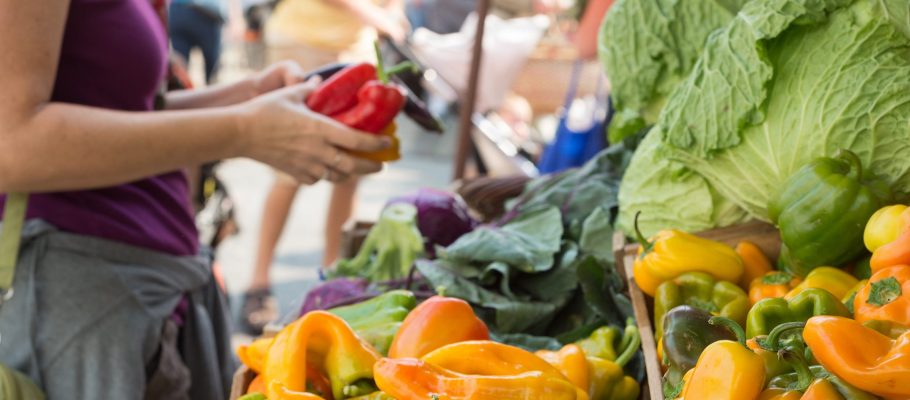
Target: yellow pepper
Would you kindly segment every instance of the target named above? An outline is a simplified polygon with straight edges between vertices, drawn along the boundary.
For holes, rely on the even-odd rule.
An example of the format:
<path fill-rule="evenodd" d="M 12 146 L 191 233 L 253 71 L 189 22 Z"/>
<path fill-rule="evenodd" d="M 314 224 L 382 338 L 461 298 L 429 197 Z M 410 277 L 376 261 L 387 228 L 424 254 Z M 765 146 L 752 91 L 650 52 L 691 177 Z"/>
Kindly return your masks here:
<path fill-rule="evenodd" d="M 793 298 L 803 290 L 809 288 L 818 288 L 823 289 L 829 292 L 839 299 L 843 298 L 860 282 L 855 277 L 844 271 L 837 268 L 825 266 L 817 268 L 811 271 L 801 283 L 784 296 L 784 299 L 789 300 Z"/>
<path fill-rule="evenodd" d="M 663 230 L 659 232 L 649 241 L 645 239 L 638 228 L 636 215 L 636 235 L 640 246 L 638 255 L 633 265 L 633 275 L 636 282 L 643 292 L 653 297 L 660 283 L 674 278 L 683 273 L 690 272 L 705 272 L 719 280 L 739 282 L 744 272 L 743 261 L 733 248 L 722 243 L 706 239 L 675 229 Z"/>
<path fill-rule="evenodd" d="M 615 335 L 610 335 L 609 342 L 596 344 L 584 341 L 578 342 L 587 344 L 587 348 L 577 344 L 568 344 L 558 351 L 539 351 L 534 354 L 550 363 L 579 388 L 585 390 L 590 400 L 634 400 L 639 397 L 640 389 L 638 382 L 633 378 L 624 374 L 623 368 L 633 357 L 640 347 L 640 336 L 637 329 L 634 325 L 627 325 L 619 345 L 621 353 L 617 356 L 613 350 Z M 602 350 L 610 347 L 610 352 L 606 355 Z M 613 358 L 609 359 L 600 358 L 601 354 Z M 592 336 L 597 335 L 596 331 Z"/>
<path fill-rule="evenodd" d="M 734 331 L 739 341 L 722 340 L 712 343 L 701 354 L 689 377 L 685 378 L 685 383 L 682 392 L 682 398 L 690 400 L 746 400 L 756 399 L 761 393 L 765 383 L 765 367 L 763 359 L 747 347 L 745 343 L 745 334 L 740 326 L 731 320 L 721 317 L 713 317 L 710 323 L 724 325 Z"/>
<path fill-rule="evenodd" d="M 891 205 L 882 208 L 875 212 L 866 224 L 863 237 L 866 248 L 871 252 L 875 252 L 878 248 L 895 240 L 910 222 L 910 209 L 905 205 Z"/>
<path fill-rule="evenodd" d="M 356 335 L 351 327 L 339 317 L 325 311 L 313 311 L 287 326 L 277 335 L 270 346 L 262 369 L 263 381 L 270 400 L 320 400 L 324 398 L 320 395 L 306 392 L 308 379 L 307 366 L 313 365 L 324 371 L 331 384 L 331 397 L 338 399 L 365 394 L 376 390 L 372 385 L 372 376 L 373 366 L 380 357 L 379 353 Z"/>
<path fill-rule="evenodd" d="M 378 136 L 386 136 L 390 138 L 392 143 L 389 148 L 375 152 L 367 152 L 351 151 L 351 154 L 357 157 L 372 161 L 383 162 L 387 162 L 399 160 L 401 158 L 400 151 L 400 141 L 396 134 L 397 128 L 395 122 L 391 122 L 386 128 L 379 132 Z"/>
<path fill-rule="evenodd" d="M 241 362 L 253 371 L 257 373 L 261 373 L 262 369 L 270 347 L 274 341 L 274 338 L 263 338 L 256 340 L 249 345 L 242 345 L 237 348 L 237 355 Z"/>
<path fill-rule="evenodd" d="M 569 344 L 557 351 L 541 350 L 533 353 L 558 369 L 572 383 L 581 389 L 588 390 L 589 386 L 589 375 L 590 373 L 587 358 L 581 347 L 575 344 Z"/>

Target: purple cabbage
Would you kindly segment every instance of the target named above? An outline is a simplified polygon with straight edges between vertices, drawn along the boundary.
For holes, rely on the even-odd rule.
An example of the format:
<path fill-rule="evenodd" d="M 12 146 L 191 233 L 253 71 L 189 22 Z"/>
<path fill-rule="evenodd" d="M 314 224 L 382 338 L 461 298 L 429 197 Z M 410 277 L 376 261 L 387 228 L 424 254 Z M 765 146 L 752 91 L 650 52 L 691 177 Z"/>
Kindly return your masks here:
<path fill-rule="evenodd" d="M 424 238 L 425 250 L 429 256 L 435 255 L 436 246 L 448 246 L 465 234 L 472 231 L 479 223 L 471 217 L 463 200 L 451 193 L 435 189 L 423 188 L 414 193 L 392 199 L 387 205 L 399 203 L 406 203 L 414 205 L 418 211 L 418 228 Z"/>
<path fill-rule="evenodd" d="M 366 279 L 352 278 L 338 278 L 320 284 L 312 289 L 308 292 L 301 308 L 300 315 L 316 310 L 325 310 L 352 301 L 352 299 L 369 298 L 379 293 L 369 289 L 369 283 Z"/>

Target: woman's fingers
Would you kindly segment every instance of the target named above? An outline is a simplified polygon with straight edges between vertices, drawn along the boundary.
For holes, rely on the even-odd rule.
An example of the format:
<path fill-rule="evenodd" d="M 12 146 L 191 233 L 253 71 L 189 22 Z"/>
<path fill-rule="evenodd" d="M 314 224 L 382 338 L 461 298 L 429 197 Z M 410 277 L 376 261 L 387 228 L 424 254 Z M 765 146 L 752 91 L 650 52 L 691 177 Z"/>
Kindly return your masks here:
<path fill-rule="evenodd" d="M 333 170 L 346 175 L 363 175 L 378 172 L 382 169 L 382 164 L 377 162 L 362 159 L 354 156 L 344 151 L 332 146 L 328 146 L 330 150 L 319 152 L 318 156 L 321 162 Z"/>
<path fill-rule="evenodd" d="M 377 152 L 388 148 L 393 144 L 388 137 L 352 130 L 341 125 L 340 128 L 327 130 L 324 137 L 328 143 L 346 150 L 362 152 Z"/>

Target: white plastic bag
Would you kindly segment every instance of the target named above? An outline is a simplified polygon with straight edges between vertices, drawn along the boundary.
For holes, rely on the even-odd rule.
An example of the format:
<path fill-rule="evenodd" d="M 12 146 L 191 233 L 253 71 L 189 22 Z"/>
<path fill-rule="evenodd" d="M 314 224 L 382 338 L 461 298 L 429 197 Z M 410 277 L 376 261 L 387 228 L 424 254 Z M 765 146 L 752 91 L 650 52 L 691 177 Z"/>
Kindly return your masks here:
<path fill-rule="evenodd" d="M 484 112 L 497 108 L 501 103 L 548 27 L 550 19 L 541 15 L 530 17 L 505 20 L 490 14 L 486 19 L 483 48 L 483 53 L 475 111 Z M 415 31 L 411 39 L 413 49 L 419 59 L 462 95 L 467 91 L 471 57 L 477 18 L 476 13 L 471 13 L 463 24 L 461 31 L 450 34 L 438 34 L 420 27 Z"/>

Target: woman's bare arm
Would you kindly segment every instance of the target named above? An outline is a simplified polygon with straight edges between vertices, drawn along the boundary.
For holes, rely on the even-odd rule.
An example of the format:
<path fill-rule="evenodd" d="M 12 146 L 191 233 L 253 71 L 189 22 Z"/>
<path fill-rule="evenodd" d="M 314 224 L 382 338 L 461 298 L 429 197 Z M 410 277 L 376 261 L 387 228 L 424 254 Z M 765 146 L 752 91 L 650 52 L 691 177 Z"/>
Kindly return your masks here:
<path fill-rule="evenodd" d="M 54 82 L 69 0 L 0 0 L 0 46 L 6 55 L 0 58 L 0 85 L 6 94 L 0 97 L 0 192 L 73 190 L 109 186 L 211 160 L 239 156 L 250 156 L 285 171 L 307 184 L 327 175 L 340 177 L 377 171 L 380 165 L 353 158 L 334 148 L 377 150 L 389 145 L 378 137 L 352 131 L 307 109 L 301 102 L 313 85 L 292 86 L 235 106 L 183 111 L 147 112 L 122 112 L 49 101 Z"/>
<path fill-rule="evenodd" d="M 241 103 L 263 94 L 288 86 L 304 82 L 306 74 L 295 61 L 283 61 L 273 64 L 264 70 L 251 75 L 247 78 L 236 82 L 215 85 L 197 89 L 172 91 L 167 94 L 166 101 L 166 108 L 170 110 L 208 108 L 212 107 L 227 106 Z"/>
<path fill-rule="evenodd" d="M 373 27 L 382 33 L 387 35 L 396 41 L 400 41 L 404 39 L 407 33 L 408 26 L 406 20 L 402 20 L 403 12 L 390 12 L 390 10 L 374 4 L 371 0 L 327 0 L 346 8 L 361 20 L 365 24 Z"/>

